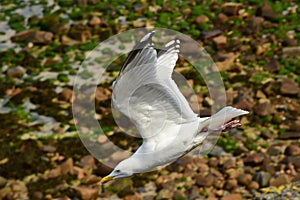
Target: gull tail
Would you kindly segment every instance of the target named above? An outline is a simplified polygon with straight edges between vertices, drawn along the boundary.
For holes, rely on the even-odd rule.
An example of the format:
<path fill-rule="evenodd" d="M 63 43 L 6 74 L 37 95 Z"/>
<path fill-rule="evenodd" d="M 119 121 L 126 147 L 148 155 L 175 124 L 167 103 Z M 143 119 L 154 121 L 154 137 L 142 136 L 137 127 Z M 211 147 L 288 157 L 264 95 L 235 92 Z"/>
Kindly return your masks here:
<path fill-rule="evenodd" d="M 210 129 L 215 129 L 219 128 L 225 123 L 236 117 L 247 114 L 250 112 L 246 111 L 229 106 L 223 108 L 215 114 L 210 117 L 207 119 L 201 122 L 202 127 L 201 128 L 209 126 Z"/>

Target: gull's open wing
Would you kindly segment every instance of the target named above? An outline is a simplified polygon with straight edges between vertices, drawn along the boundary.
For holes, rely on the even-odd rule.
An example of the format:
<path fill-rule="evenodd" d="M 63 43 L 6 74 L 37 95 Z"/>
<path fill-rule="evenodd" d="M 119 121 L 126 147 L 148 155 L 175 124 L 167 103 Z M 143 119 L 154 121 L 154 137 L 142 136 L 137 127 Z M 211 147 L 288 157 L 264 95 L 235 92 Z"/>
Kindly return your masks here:
<path fill-rule="evenodd" d="M 197 117 L 197 114 L 194 113 L 191 108 L 187 101 L 172 78 L 172 73 L 178 59 L 178 55 L 180 47 L 180 40 L 176 39 L 175 39 L 166 44 L 164 49 L 160 50 L 159 54 L 158 52 L 158 57 L 156 66 L 157 74 L 159 78 L 163 83 L 165 85 L 171 90 L 173 91 L 174 99 L 175 97 L 180 105 L 183 117 L 187 119 L 193 119 Z"/>
<path fill-rule="evenodd" d="M 147 34 L 135 48 L 126 61 L 113 87 L 112 106 L 125 115 L 135 124 L 143 138 L 148 138 L 160 133 L 162 129 L 166 128 L 170 123 L 174 123 L 178 124 L 197 119 L 197 115 L 190 110 L 187 109 L 188 104 L 180 92 L 176 85 L 171 78 L 167 79 L 165 77 L 169 76 L 169 72 L 163 71 L 163 66 L 160 66 L 165 62 L 166 68 L 172 71 L 174 66 L 170 66 L 167 62 L 168 54 L 176 54 L 171 63 L 175 64 L 178 57 L 177 55 L 178 51 L 172 48 L 162 54 L 157 59 L 157 54 L 153 46 L 151 38 L 154 32 L 152 32 Z M 158 68 L 158 59 L 160 59 L 160 64 Z"/>

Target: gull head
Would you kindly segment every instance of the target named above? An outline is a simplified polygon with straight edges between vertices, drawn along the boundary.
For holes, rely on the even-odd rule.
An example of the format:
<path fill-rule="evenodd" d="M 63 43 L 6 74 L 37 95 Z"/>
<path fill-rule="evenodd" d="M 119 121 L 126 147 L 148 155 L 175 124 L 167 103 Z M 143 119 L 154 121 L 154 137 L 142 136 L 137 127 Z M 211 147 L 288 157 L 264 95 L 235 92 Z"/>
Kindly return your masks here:
<path fill-rule="evenodd" d="M 116 179 L 128 177 L 133 175 L 133 170 L 134 163 L 132 163 L 131 159 L 126 159 L 119 163 L 109 175 L 101 179 L 101 183 L 103 184 L 108 182 L 114 179 Z"/>

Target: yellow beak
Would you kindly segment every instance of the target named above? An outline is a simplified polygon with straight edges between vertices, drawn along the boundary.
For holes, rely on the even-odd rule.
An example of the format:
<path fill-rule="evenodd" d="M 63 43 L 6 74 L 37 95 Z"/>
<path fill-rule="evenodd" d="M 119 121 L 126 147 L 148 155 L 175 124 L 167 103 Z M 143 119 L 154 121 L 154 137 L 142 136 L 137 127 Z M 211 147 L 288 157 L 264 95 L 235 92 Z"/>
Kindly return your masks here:
<path fill-rule="evenodd" d="M 111 176 L 105 176 L 105 177 L 101 179 L 101 183 L 104 184 L 110 181 L 115 177 Z"/>

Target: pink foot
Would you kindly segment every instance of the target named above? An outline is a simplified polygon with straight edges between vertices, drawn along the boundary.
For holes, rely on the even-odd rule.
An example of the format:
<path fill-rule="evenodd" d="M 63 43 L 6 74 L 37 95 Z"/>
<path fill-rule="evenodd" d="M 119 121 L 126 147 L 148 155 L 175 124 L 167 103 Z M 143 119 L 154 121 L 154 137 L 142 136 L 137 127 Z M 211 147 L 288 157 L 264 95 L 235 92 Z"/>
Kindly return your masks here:
<path fill-rule="evenodd" d="M 221 131 L 225 132 L 233 128 L 237 127 L 241 125 L 239 120 L 235 120 L 228 122 L 223 125 L 218 129 L 210 129 L 207 127 L 203 128 L 201 131 L 201 132 L 214 131 Z"/>

